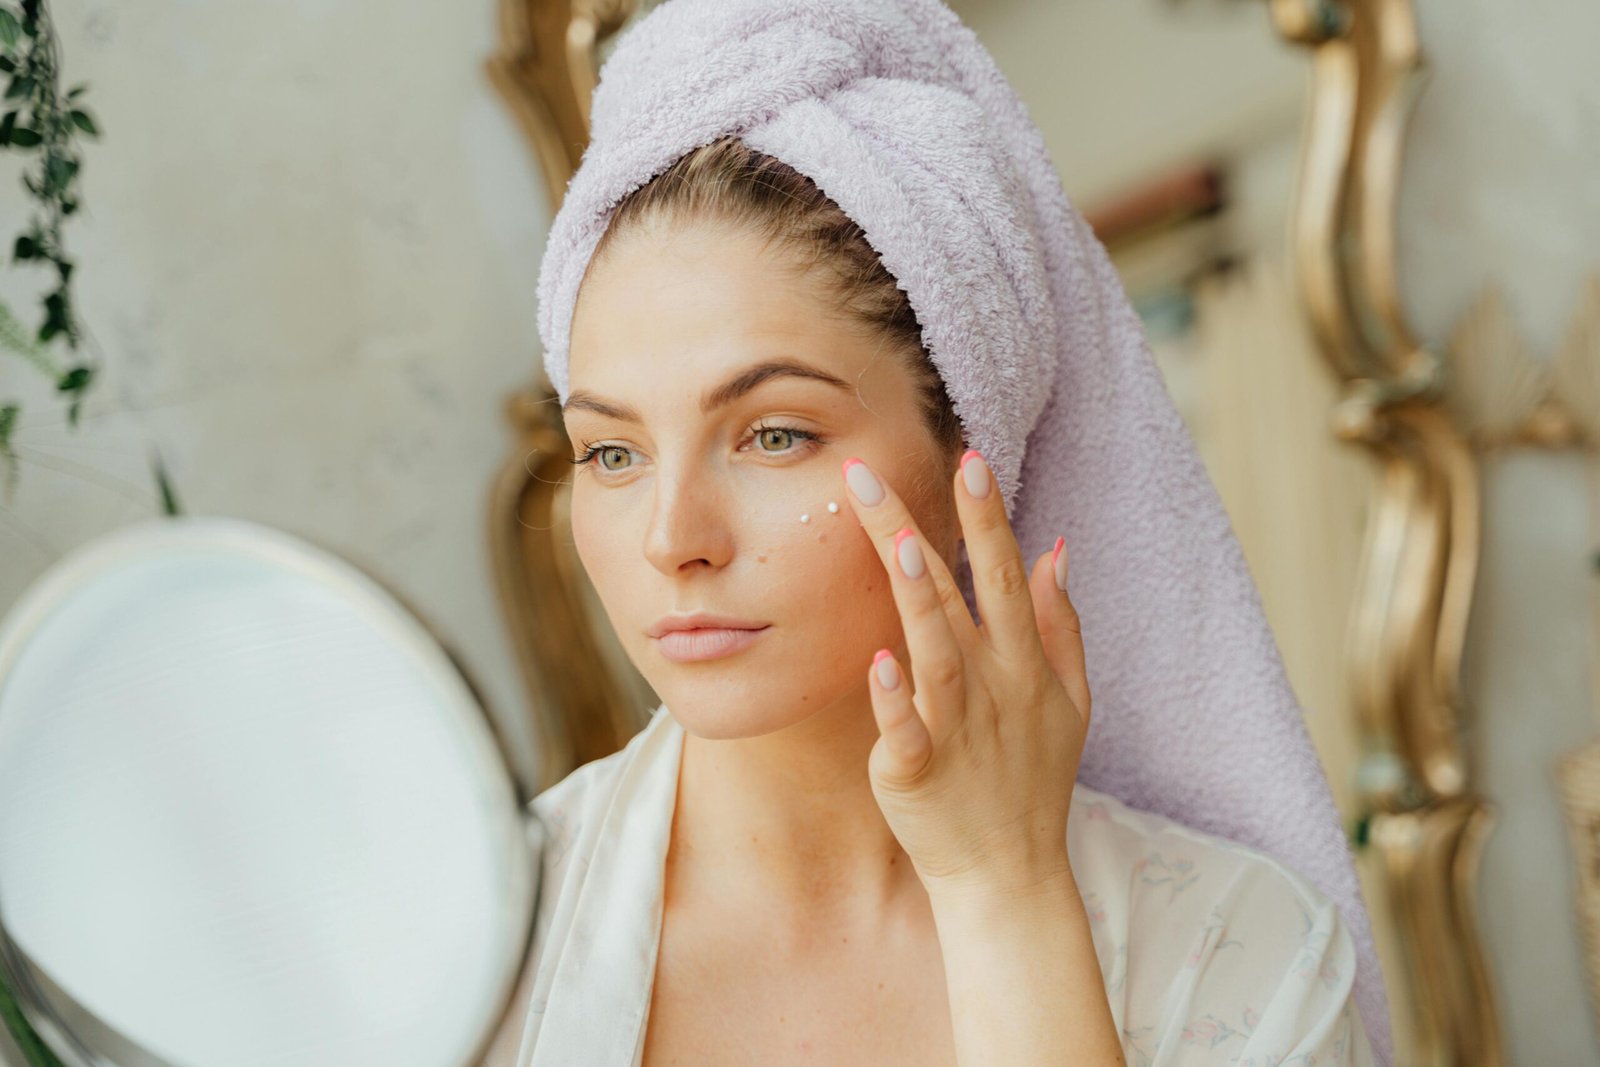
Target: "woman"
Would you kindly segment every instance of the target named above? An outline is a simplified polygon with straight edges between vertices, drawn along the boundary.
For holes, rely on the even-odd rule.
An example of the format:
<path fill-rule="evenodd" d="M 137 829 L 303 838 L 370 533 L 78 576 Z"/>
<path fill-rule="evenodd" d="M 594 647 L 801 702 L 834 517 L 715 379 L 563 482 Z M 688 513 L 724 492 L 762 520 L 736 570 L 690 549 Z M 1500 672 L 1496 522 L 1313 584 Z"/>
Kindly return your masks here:
<path fill-rule="evenodd" d="M 559 218 L 541 280 L 541 328 L 559 319 L 561 254 L 576 262 L 567 332 L 544 330 L 574 454 L 572 528 L 578 553 L 630 658 L 664 700 L 623 751 L 580 768 L 534 801 L 549 833 L 533 954 L 494 1055 L 523 1064 L 788 1063 L 1375 1063 L 1352 993 L 1358 951 L 1338 905 L 1296 870 L 1257 849 L 1133 807 L 1078 780 L 1095 704 L 1087 678 L 1095 619 L 1067 594 L 1071 535 L 1025 558 L 1007 512 L 1021 493 L 1017 458 L 972 445 L 1002 440 L 956 369 L 930 281 L 861 221 L 877 209 L 859 197 L 851 213 L 791 162 L 757 149 L 746 135 L 710 137 L 661 168 L 607 207 L 598 240 L 581 255 L 559 245 Z M 806 4 L 667 3 L 619 43 L 596 95 L 593 159 L 625 140 L 603 94 L 650 65 L 663 90 L 662 42 L 775 11 L 805 21 Z M 887 8 L 839 1 L 810 8 L 872 30 Z M 713 99 L 681 96 L 695 118 L 717 113 Z M 1051 422 L 1042 400 L 1009 422 Z M 1036 274 L 1063 269 L 1041 240 Z M 1030 467 L 1028 491 L 1049 491 L 1051 476 Z M 562 213 L 586 201 L 579 172 Z M 900 11 L 925 17 L 939 5 L 908 0 Z M 1038 304 L 1016 321 L 1042 330 Z M 701 70 L 726 69 L 739 44 Z M 1092 551 L 1115 537 L 1084 533 Z"/>

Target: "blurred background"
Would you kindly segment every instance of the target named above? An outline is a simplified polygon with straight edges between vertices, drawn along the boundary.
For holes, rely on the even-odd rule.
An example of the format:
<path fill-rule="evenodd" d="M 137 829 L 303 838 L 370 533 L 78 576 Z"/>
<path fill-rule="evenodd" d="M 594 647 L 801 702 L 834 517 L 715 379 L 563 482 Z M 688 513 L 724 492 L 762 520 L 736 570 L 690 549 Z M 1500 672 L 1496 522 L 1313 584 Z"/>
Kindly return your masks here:
<path fill-rule="evenodd" d="M 1600 654 L 1600 55 L 1600 7 L 1586 0 L 1348 0 L 955 0 L 1041 125 L 1069 195 L 1111 249 L 1240 537 L 1358 855 L 1390 990 L 1399 1063 L 1600 1063 Z M 519 606 L 503 561 L 506 476 L 528 453 L 524 398 L 536 394 L 535 282 L 561 164 L 536 131 L 573 102 L 526 73 L 520 110 L 506 56 L 587 4 L 429 5 L 372 0 L 293 0 L 279 5 L 50 2 L 61 107 L 74 110 L 73 166 L 28 189 L 41 157 L 10 117 L 0 144 L 0 476 L 0 613 L 72 547 L 131 522 L 173 512 L 241 515 L 322 544 L 403 596 L 471 679 L 525 788 L 554 784 L 545 698 L 557 688 L 518 635 L 539 609 Z M 26 3 L 0 0 L 0 55 L 21 55 Z M 37 87 L 23 87 L 0 110 L 20 108 Z M 22 1063 L 0 1027 L 0 1056 Z"/>

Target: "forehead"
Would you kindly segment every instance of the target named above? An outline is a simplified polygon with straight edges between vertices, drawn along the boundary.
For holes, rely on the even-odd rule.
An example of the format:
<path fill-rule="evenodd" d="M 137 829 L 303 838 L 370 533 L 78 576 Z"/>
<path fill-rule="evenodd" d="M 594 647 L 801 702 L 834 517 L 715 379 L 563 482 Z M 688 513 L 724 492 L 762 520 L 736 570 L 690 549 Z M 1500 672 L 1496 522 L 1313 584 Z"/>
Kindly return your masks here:
<path fill-rule="evenodd" d="M 626 235 L 590 266 L 575 306 L 570 347 L 569 380 L 572 388 L 637 397 L 665 379 L 708 382 L 756 359 L 782 355 L 799 357 L 852 380 L 860 376 L 882 343 L 866 327 L 848 318 L 820 274 L 799 270 L 790 253 L 747 230 L 716 224 L 642 229 Z"/>

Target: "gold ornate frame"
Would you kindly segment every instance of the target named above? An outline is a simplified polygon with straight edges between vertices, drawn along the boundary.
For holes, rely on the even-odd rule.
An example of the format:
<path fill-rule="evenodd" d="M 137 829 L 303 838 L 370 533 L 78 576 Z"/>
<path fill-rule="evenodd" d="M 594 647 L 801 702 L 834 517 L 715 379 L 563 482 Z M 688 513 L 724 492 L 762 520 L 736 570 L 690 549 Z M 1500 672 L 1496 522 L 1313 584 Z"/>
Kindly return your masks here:
<path fill-rule="evenodd" d="M 570 450 L 553 389 L 540 372 L 537 383 L 507 398 L 506 412 L 516 443 L 495 481 L 487 508 L 491 553 L 499 596 L 533 710 L 539 754 L 538 781 L 524 784 L 530 795 L 560 780 L 578 766 L 617 751 L 644 725 L 647 687 L 617 649 L 581 569 L 560 532 L 569 529 L 566 508 Z M 500 0 L 500 49 L 486 60 L 486 72 L 523 129 L 539 160 L 553 214 L 588 142 L 589 100 L 598 79 L 600 46 L 634 15 L 638 0 Z"/>
<path fill-rule="evenodd" d="M 1280 35 L 1312 52 L 1312 90 L 1291 229 L 1297 283 L 1316 344 L 1345 388 L 1332 422 L 1339 438 L 1368 448 L 1381 468 L 1363 552 L 1349 644 L 1363 752 L 1357 778 L 1404 967 L 1404 995 L 1409 1005 L 1401 1063 L 1500 1065 L 1504 1058 L 1495 1000 L 1476 926 L 1475 883 L 1494 810 L 1475 792 L 1457 679 L 1479 556 L 1479 469 L 1468 441 L 1445 402 L 1442 360 L 1415 337 L 1403 319 L 1396 283 L 1395 216 L 1405 127 L 1424 69 L 1410 0 L 1270 0 L 1271 18 Z"/>

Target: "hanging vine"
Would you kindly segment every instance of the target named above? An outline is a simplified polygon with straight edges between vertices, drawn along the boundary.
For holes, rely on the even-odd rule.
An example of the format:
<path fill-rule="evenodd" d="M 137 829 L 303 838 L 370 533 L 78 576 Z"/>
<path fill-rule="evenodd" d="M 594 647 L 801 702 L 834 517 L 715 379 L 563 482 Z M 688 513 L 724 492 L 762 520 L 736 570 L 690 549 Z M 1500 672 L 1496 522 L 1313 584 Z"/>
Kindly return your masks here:
<path fill-rule="evenodd" d="M 13 241 L 11 262 L 38 265 L 54 271 L 53 285 L 41 298 L 44 316 L 37 327 L 29 327 L 4 301 L 0 301 L 0 345 L 55 381 L 57 392 L 67 398 L 69 424 L 75 425 L 96 368 L 76 355 L 81 336 L 70 285 L 74 265 L 66 252 L 62 234 L 63 222 L 80 207 L 75 183 L 83 165 L 74 143 L 79 136 L 99 137 L 99 128 L 80 100 L 88 85 L 80 83 L 63 94 L 60 90 L 60 46 L 44 0 L 0 1 L 0 73 L 8 76 L 6 91 L 0 99 L 0 147 L 32 156 L 21 180 L 36 205 L 24 231 Z M 21 405 L 16 401 L 0 401 L 0 456 L 6 461 L 8 496 L 16 478 L 17 460 L 10 441 Z"/>

